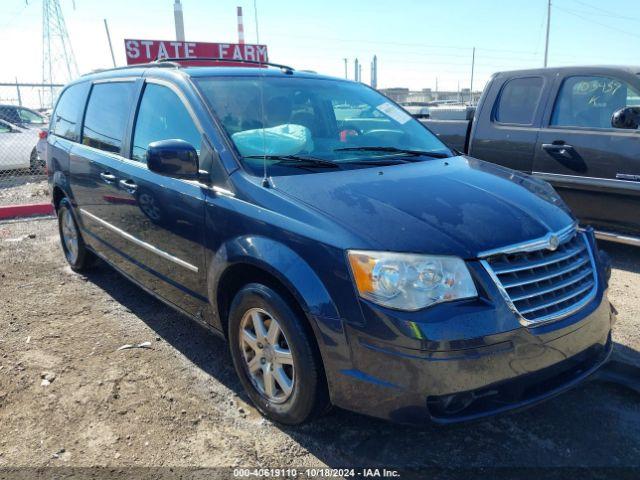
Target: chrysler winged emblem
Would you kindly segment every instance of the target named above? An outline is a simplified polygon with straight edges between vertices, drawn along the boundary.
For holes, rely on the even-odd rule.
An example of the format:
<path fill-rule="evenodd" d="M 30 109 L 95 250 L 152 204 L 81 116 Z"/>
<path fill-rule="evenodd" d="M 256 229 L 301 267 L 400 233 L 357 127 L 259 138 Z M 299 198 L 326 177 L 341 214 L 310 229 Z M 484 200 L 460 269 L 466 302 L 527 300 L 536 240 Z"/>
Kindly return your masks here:
<path fill-rule="evenodd" d="M 556 235 L 552 235 L 549 237 L 548 244 L 548 249 L 552 251 L 555 251 L 558 247 L 560 242 L 558 236 Z"/>

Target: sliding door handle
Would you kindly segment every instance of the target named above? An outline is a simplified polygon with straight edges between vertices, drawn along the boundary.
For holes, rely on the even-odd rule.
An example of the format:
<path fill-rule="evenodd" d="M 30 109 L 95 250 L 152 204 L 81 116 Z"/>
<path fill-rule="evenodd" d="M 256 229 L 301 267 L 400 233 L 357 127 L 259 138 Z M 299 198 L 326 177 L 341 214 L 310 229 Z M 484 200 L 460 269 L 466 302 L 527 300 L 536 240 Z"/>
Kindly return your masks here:
<path fill-rule="evenodd" d="M 119 183 L 120 187 L 124 190 L 131 194 L 135 193 L 137 189 L 137 184 L 131 180 L 120 180 Z"/>
<path fill-rule="evenodd" d="M 116 181 L 116 176 L 108 172 L 104 172 L 100 173 L 100 176 L 105 183 L 112 184 Z"/>

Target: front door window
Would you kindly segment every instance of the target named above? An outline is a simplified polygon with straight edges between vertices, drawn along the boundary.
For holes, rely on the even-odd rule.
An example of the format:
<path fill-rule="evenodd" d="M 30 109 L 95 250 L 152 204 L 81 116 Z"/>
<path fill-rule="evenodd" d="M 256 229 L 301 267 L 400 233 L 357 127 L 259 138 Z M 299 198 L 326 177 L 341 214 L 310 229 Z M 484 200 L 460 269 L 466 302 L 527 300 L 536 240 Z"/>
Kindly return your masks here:
<path fill-rule="evenodd" d="M 612 128 L 611 123 L 611 118 L 614 112 L 624 107 L 640 105 L 640 95 L 637 90 L 625 82 L 612 77 L 596 76 L 574 76 L 566 79 L 562 86 L 556 102 L 551 120 L 551 126 L 608 129 Z"/>

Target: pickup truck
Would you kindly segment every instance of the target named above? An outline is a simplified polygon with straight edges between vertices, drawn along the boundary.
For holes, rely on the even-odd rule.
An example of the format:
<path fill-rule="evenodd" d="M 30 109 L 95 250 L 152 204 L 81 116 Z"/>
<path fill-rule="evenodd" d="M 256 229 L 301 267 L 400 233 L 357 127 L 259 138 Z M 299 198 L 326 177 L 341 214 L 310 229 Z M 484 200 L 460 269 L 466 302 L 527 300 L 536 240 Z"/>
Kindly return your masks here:
<path fill-rule="evenodd" d="M 594 226 L 598 238 L 640 246 L 640 67 L 561 67 L 495 73 L 486 86 L 472 120 L 421 120 L 425 125 L 450 147 L 474 157 L 530 174 L 552 184 L 580 221 Z"/>

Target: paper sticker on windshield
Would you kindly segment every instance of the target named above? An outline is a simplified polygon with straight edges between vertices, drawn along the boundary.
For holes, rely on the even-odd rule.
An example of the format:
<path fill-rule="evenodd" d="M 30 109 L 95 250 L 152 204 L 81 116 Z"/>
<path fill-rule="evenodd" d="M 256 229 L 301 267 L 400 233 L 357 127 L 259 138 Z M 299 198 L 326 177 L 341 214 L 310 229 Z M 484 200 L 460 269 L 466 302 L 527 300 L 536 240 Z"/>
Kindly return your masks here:
<path fill-rule="evenodd" d="M 386 102 L 376 107 L 377 109 L 386 115 L 400 124 L 404 124 L 408 122 L 412 118 L 410 114 L 388 102 Z"/>

